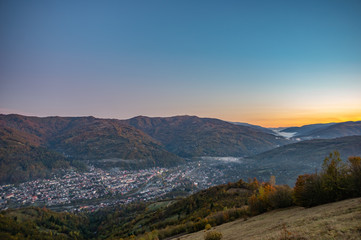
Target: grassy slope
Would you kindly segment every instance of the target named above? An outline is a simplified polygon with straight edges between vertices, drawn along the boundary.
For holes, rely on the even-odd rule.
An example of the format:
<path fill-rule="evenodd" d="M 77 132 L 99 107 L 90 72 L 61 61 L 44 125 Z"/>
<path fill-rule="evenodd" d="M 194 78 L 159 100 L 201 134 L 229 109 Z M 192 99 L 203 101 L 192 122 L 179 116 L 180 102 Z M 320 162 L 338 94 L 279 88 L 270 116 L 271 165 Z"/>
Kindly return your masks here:
<path fill-rule="evenodd" d="M 285 232 L 283 227 L 285 224 L 286 230 L 290 233 L 289 237 L 294 236 L 298 236 L 307 239 L 361 239 L 361 198 L 356 198 L 323 205 L 311 208 L 294 207 L 286 209 L 280 209 L 269 212 L 250 218 L 246 221 L 242 220 L 237 220 L 212 228 L 223 233 L 223 240 L 234 240 L 251 239 L 255 240 L 266 239 L 280 239 Z M 180 237 L 183 240 L 204 240 L 204 231 L 194 233 Z"/>

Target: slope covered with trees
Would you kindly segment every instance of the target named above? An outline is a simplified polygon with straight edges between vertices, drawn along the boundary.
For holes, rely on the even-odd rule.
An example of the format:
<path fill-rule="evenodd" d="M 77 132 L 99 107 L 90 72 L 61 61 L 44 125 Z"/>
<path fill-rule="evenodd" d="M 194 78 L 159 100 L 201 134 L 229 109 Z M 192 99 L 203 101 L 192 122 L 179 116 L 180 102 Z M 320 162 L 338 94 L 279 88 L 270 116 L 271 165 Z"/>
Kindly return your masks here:
<path fill-rule="evenodd" d="M 325 128 L 317 129 L 309 133 L 300 135 L 300 137 L 315 138 L 325 138 L 325 139 L 342 137 L 347 136 L 361 135 L 361 121 L 354 122 L 350 121 L 351 122 L 344 122 L 331 125 Z"/>
<path fill-rule="evenodd" d="M 56 239 L 54 240 L 77 239 L 79 240 L 84 239 L 88 239 L 91 235 L 87 228 L 89 221 L 87 217 L 68 213 L 56 213 L 44 208 L 43 209 L 37 208 L 24 208 L 22 209 L 18 209 L 2 211 L 0 215 L 0 239 L 13 240 L 20 240 L 27 239 L 31 240 L 35 239 L 40 240 L 49 240 Z"/>
<path fill-rule="evenodd" d="M 93 117 L 78 117 L 72 118 L 52 117 L 42 118 L 17 115 L 0 115 L 0 166 L 2 166 L 0 174 L 0 183 L 11 182 L 18 182 L 45 176 L 55 168 L 60 168 L 69 166 L 73 161 L 82 160 L 119 159 L 118 166 L 128 166 L 134 164 L 142 164 L 143 167 L 152 166 L 171 166 L 183 161 L 182 159 L 171 153 L 165 150 L 161 144 L 146 134 L 136 129 L 117 120 L 105 119 L 97 119 Z M 122 160 L 133 160 L 124 162 Z"/>
<path fill-rule="evenodd" d="M 319 124 L 315 124 L 307 125 L 300 127 L 294 127 L 286 128 L 280 132 L 296 133 L 292 138 L 309 139 L 327 139 L 344 137 L 349 136 L 361 135 L 361 121 L 351 121 L 347 122 L 335 123 Z"/>
<path fill-rule="evenodd" d="M 204 156 L 233 156 L 238 157 L 256 154 L 271 149 L 289 142 L 285 139 L 245 126 L 240 126 L 220 120 L 185 116 L 166 118 L 157 118 L 139 117 L 127 120 L 105 119 L 99 119 L 92 117 L 33 117 L 11 114 L 9 115 L 0 115 L 0 165 L 3 166 L 0 175 L 0 183 L 13 182 L 19 182 L 45 176 L 55 169 L 66 167 L 70 165 L 79 165 L 80 161 L 89 160 L 100 166 L 134 167 L 171 166 L 184 162 L 184 158 Z M 19 171 L 16 177 L 14 171 Z"/>
<path fill-rule="evenodd" d="M 167 150 L 182 157 L 217 156 L 236 156 L 234 157 L 248 156 L 269 150 L 284 144 L 289 143 L 286 139 L 269 134 L 251 127 L 234 124 L 216 119 L 204 118 L 200 118 L 193 116 L 182 116 L 163 118 L 153 118 L 140 116 L 125 121 L 125 122 L 146 133 L 163 144 Z"/>
<path fill-rule="evenodd" d="M 52 169 L 63 168 L 67 168 L 70 164 L 64 156 L 56 152 L 40 146 L 39 139 L 31 134 L 27 134 L 11 128 L 0 128 L 0 183 L 13 182 L 22 182 L 28 180 L 28 179 L 43 178 L 50 174 Z"/>

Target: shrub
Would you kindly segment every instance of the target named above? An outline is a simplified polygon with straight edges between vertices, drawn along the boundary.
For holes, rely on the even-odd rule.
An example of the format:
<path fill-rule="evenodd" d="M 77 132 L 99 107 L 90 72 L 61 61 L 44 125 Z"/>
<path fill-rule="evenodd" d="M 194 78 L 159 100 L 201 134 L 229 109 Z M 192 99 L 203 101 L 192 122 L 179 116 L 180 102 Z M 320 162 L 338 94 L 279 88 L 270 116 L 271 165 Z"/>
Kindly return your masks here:
<path fill-rule="evenodd" d="M 292 196 L 293 190 L 289 186 L 285 185 L 283 186 L 276 186 L 276 191 L 270 193 L 269 200 L 270 205 L 272 209 L 282 208 L 289 207 L 293 205 L 294 205 Z"/>
<path fill-rule="evenodd" d="M 272 209 L 272 208 L 270 204 L 270 197 L 276 190 L 274 187 L 267 183 L 262 183 L 264 184 L 260 185 L 256 193 L 253 194 L 248 200 L 248 204 L 250 208 L 251 213 L 256 214 L 262 213 Z"/>
<path fill-rule="evenodd" d="M 306 207 L 310 207 L 318 205 L 327 202 L 327 194 L 323 186 L 323 181 L 322 177 L 316 174 L 312 174 L 312 175 L 305 174 L 298 177 L 295 186 L 294 191 L 294 195 L 295 203 L 298 205 Z"/>
<path fill-rule="evenodd" d="M 205 227 L 205 230 L 210 230 L 211 229 L 211 225 L 209 224 L 208 223 Z"/>
<path fill-rule="evenodd" d="M 219 225 L 226 222 L 225 216 L 226 218 L 226 216 L 223 211 L 218 211 L 220 212 L 217 212 L 211 215 L 209 218 L 211 221 L 211 222 L 215 222 L 216 225 Z"/>
<path fill-rule="evenodd" d="M 219 240 L 223 238 L 221 237 L 223 237 L 221 233 L 217 231 L 210 231 L 206 233 L 205 232 L 204 239 L 207 240 Z"/>
<path fill-rule="evenodd" d="M 265 212 L 266 210 L 265 206 L 263 201 L 258 198 L 256 194 L 254 194 L 248 199 L 248 203 L 249 207 L 251 213 L 255 215 L 261 213 Z"/>

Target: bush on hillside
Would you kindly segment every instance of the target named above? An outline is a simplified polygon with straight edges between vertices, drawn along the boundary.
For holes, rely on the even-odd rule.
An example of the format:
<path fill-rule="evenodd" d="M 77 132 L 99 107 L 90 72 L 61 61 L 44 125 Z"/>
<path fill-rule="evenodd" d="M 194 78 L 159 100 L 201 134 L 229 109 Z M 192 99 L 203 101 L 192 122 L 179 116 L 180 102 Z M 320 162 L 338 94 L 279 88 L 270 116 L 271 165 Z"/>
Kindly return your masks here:
<path fill-rule="evenodd" d="M 260 185 L 258 189 L 248 200 L 248 204 L 250 208 L 251 213 L 256 214 L 262 213 L 267 211 L 271 209 L 270 202 L 269 198 L 272 193 L 276 191 L 274 187 L 267 183 L 263 183 L 265 184 Z"/>
<path fill-rule="evenodd" d="M 265 212 L 270 210 L 284 207 L 288 207 L 293 205 L 292 193 L 292 189 L 287 186 L 273 186 L 268 183 L 264 183 L 259 186 L 257 191 L 248 199 L 248 204 L 250 208 L 250 212 L 253 214 L 257 214 Z"/>
<path fill-rule="evenodd" d="M 205 230 L 210 230 L 212 226 L 209 224 L 208 223 L 205 227 Z"/>
<path fill-rule="evenodd" d="M 273 209 L 289 207 L 294 205 L 294 202 L 292 197 L 293 191 L 288 185 L 283 185 L 281 186 L 276 186 L 276 191 L 272 191 L 274 192 L 270 193 L 269 200 L 270 207 Z"/>
<path fill-rule="evenodd" d="M 212 231 L 205 233 L 204 238 L 206 240 L 219 240 L 223 238 L 221 237 L 223 237 L 221 232 L 215 231 Z"/>
<path fill-rule="evenodd" d="M 296 204 L 300 206 L 309 207 L 321 204 L 327 202 L 326 199 L 326 194 L 323 187 L 322 186 L 322 179 L 319 175 L 315 174 L 304 174 L 306 175 L 302 175 L 298 176 L 294 189 L 294 200 Z"/>

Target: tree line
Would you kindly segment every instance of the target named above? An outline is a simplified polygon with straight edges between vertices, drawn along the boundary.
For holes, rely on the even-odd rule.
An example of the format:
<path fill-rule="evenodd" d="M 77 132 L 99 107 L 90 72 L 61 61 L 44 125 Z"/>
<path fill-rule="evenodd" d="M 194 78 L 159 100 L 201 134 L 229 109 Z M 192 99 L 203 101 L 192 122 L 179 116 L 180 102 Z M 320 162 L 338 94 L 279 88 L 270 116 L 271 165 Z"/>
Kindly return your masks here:
<path fill-rule="evenodd" d="M 254 178 L 253 184 L 257 190 L 253 194 L 248 200 L 249 209 L 252 214 L 258 214 L 273 209 L 287 207 L 295 205 L 306 207 L 310 207 L 318 205 L 342 200 L 355 197 L 361 197 L 361 158 L 356 156 L 349 157 L 347 163 L 341 160 L 339 152 L 335 151 L 324 159 L 321 171 L 310 174 L 299 175 L 293 189 L 286 185 L 280 186 L 275 186 L 272 180 L 265 183 L 260 183 Z"/>

